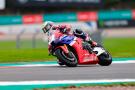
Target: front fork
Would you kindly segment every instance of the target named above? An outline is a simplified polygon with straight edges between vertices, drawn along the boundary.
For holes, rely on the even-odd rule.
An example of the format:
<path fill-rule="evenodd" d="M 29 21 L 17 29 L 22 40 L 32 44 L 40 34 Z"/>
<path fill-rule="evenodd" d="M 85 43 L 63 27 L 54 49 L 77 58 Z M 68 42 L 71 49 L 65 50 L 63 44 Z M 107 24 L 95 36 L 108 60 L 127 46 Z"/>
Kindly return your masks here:
<path fill-rule="evenodd" d="M 59 48 L 63 50 L 61 51 L 65 51 L 63 52 L 67 54 L 68 52 L 69 54 L 69 52 L 68 48 L 66 44 L 64 44 L 64 45 L 56 47 L 55 50 Z"/>
<path fill-rule="evenodd" d="M 55 52 L 56 49 L 63 49 L 61 50 L 65 52 L 64 53 L 68 54 L 69 52 L 68 48 L 66 44 L 64 44 L 64 45 L 56 47 L 52 47 L 51 51 L 50 49 L 49 51 L 49 55 L 51 55 L 55 56 L 54 52 Z"/>

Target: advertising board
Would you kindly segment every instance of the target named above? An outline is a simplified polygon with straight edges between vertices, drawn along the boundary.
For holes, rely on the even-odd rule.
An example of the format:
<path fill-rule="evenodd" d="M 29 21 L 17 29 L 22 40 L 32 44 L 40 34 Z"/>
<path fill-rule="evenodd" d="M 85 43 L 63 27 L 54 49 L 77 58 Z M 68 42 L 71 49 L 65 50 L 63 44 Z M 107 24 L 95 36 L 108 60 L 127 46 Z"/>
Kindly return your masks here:
<path fill-rule="evenodd" d="M 135 20 L 102 20 L 98 21 L 98 27 L 101 28 L 112 28 L 125 27 L 135 27 Z"/>

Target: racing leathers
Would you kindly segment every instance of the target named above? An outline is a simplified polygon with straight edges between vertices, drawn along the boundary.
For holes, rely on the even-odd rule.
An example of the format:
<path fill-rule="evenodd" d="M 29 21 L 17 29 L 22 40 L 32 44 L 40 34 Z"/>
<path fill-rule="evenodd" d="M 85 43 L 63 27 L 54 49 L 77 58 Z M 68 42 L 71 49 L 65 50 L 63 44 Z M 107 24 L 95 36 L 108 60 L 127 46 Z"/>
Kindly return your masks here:
<path fill-rule="evenodd" d="M 50 36 L 49 41 L 50 39 L 49 43 L 49 47 L 48 50 L 49 48 L 49 52 L 51 55 L 55 46 L 55 44 L 57 40 L 58 39 L 64 35 L 71 35 L 70 31 L 71 29 L 69 25 L 66 25 L 62 24 L 64 25 L 53 26 L 49 36 Z"/>
<path fill-rule="evenodd" d="M 65 25 L 61 25 L 57 26 L 53 26 L 51 31 L 50 29 L 51 32 L 49 34 L 51 35 L 47 35 L 51 37 L 47 40 L 51 40 L 49 42 L 49 48 L 48 46 L 49 51 L 49 55 L 54 53 L 53 52 L 53 51 L 56 45 L 56 43 L 60 40 L 56 40 L 65 35 L 70 35 L 70 30 L 71 28 L 69 26 Z M 58 65 L 64 65 L 64 63 L 60 60 L 56 61 L 60 64 Z"/>

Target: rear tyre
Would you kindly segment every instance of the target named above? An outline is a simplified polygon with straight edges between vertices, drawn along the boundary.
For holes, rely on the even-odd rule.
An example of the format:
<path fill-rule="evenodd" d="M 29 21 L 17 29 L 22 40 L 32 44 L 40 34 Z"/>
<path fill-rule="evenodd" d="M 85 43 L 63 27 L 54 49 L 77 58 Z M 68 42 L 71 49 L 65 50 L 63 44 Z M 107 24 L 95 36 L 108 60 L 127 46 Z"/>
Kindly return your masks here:
<path fill-rule="evenodd" d="M 71 67 L 76 67 L 78 63 L 77 60 L 77 59 L 73 53 L 74 52 L 69 51 L 68 55 L 61 50 L 62 49 L 57 49 L 56 51 L 55 49 L 55 54 L 58 59 L 62 61 L 61 62 L 65 64 L 66 66 Z"/>
<path fill-rule="evenodd" d="M 98 56 L 99 61 L 98 64 L 102 66 L 109 66 L 112 62 L 112 58 L 110 54 L 106 52 L 104 53 L 102 53 L 102 54 Z"/>

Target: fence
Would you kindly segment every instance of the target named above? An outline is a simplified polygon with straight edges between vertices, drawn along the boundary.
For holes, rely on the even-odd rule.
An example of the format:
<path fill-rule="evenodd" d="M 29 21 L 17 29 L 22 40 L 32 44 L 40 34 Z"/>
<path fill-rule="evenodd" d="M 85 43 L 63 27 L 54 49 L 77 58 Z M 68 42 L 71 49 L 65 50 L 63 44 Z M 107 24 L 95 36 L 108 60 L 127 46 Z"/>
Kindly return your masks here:
<path fill-rule="evenodd" d="M 38 30 L 37 29 L 35 33 L 31 34 L 31 38 L 28 39 L 31 41 L 31 46 L 32 48 L 36 48 L 37 46 L 37 42 L 36 41 L 40 39 L 40 40 L 44 38 L 40 38 L 38 36 L 39 33 L 40 35 L 42 34 L 38 32 L 40 31 Z M 101 37 L 102 31 L 96 31 L 90 34 L 90 35 L 93 40 L 101 44 L 102 44 L 102 35 Z M 16 35 L 16 48 L 19 48 L 17 49 L 21 48 L 21 40 L 23 40 L 23 38 L 21 38 L 24 34 L 25 31 L 23 29 L 21 32 Z M 44 36 L 45 39 L 43 41 L 43 42 L 47 42 L 47 36 Z"/>

